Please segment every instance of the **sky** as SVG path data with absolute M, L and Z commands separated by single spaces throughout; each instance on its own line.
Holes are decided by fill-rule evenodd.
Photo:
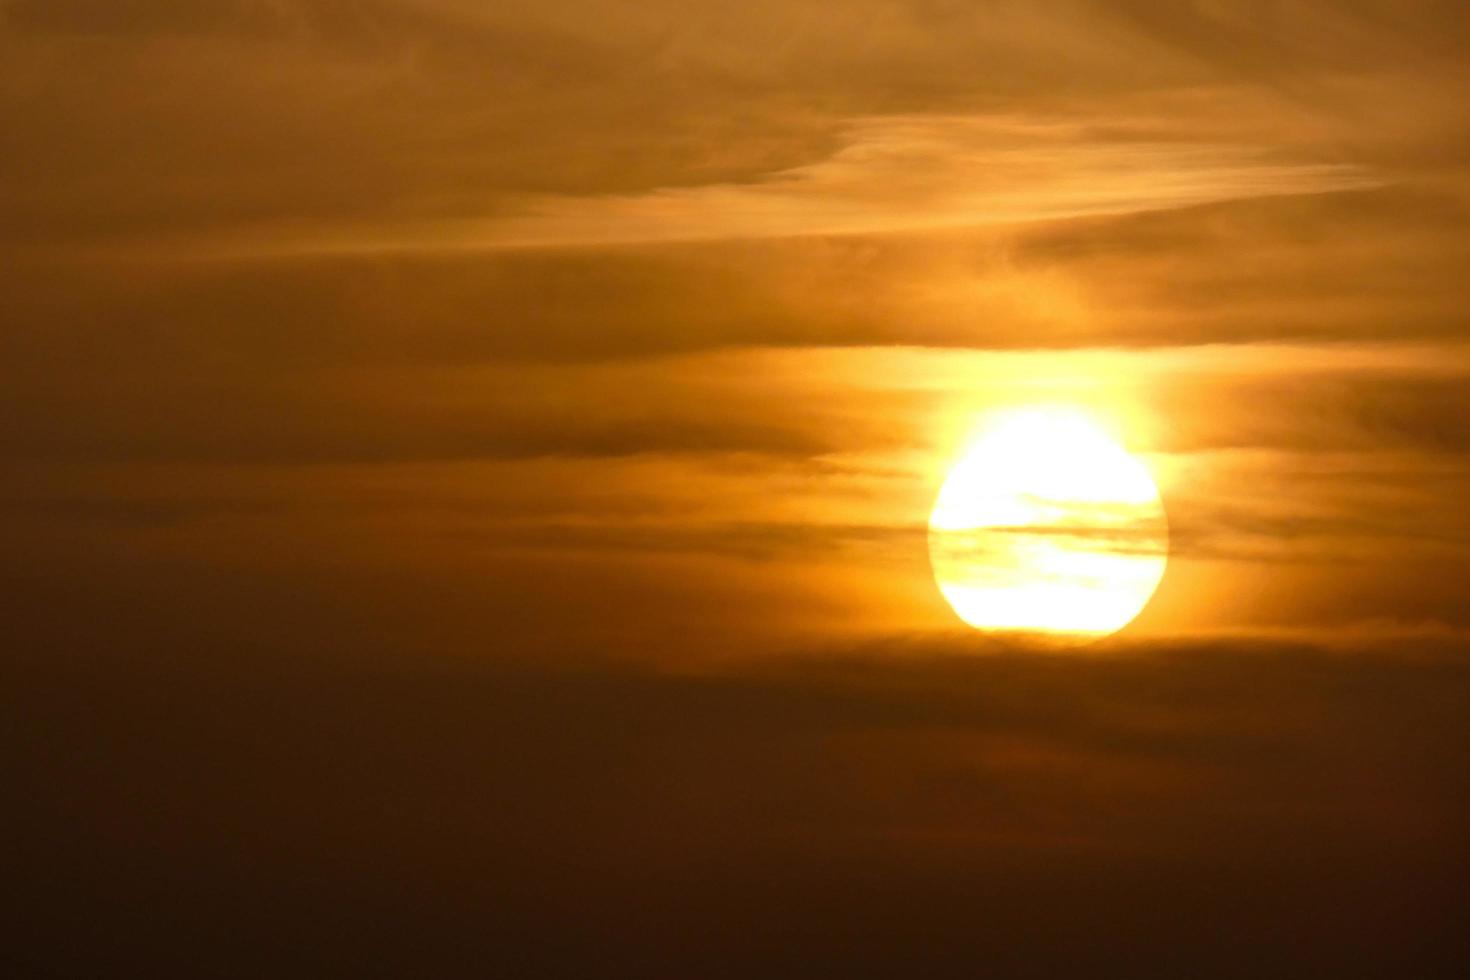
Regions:
M 1461 976 L 1470 956 L 1461 921 L 1470 883 L 1470 98 L 1470 7 L 1456 0 L 747 0 L 0 0 L 0 678 L 8 879 L 26 899 L 0 954 L 20 975 L 357 976 Z M 930 569 L 927 522 L 941 483 L 985 413 L 1030 404 L 1080 405 L 1149 468 L 1169 519 L 1169 566 L 1150 604 L 1119 635 L 1065 654 L 969 630 L 945 604 Z

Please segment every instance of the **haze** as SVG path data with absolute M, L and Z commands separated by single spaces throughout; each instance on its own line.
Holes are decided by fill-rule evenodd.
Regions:
M 21 904 L 1 956 L 19 976 L 1231 977 L 1464 975 L 1470 786 L 1470 6 L 1455 1 L 651 0 L 0 0 L 0 604 L 8 888 Z M 1037 403 L 1074 405 L 1111 427 L 1156 479 L 1170 520 L 1168 573 L 1143 614 L 1119 636 L 1065 657 L 983 637 L 957 621 L 933 583 L 925 540 L 930 508 L 977 415 Z

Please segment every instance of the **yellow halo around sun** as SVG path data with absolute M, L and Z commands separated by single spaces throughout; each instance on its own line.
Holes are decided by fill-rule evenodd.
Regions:
M 1059 639 L 1085 641 L 1114 633 L 1132 621 L 1149 601 L 1164 573 L 1168 550 L 1168 527 L 1158 490 L 1147 469 L 1081 410 L 1059 406 L 1009 410 L 990 416 L 942 486 L 929 521 L 930 560 L 938 587 L 960 618 L 975 629 L 1040 634 Z

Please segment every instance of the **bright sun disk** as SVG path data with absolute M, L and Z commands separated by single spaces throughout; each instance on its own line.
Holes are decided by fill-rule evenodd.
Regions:
M 937 585 L 960 618 L 976 629 L 1046 634 L 1057 638 L 1087 640 L 1114 633 L 1132 621 L 1149 601 L 1165 570 L 1168 548 L 1167 523 L 1158 490 L 1147 469 L 1080 409 L 1045 407 L 1013 410 L 992 415 L 944 482 L 930 517 L 930 554 Z

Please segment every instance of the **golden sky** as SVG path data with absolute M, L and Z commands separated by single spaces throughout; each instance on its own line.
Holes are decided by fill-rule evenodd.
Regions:
M 0 571 L 7 641 L 3 707 L 21 732 L 2 757 L 28 795 L 21 879 L 37 892 L 20 963 L 69 974 L 126 957 L 227 960 L 242 975 L 325 975 L 388 962 L 392 975 L 445 975 L 445 943 L 488 959 L 513 948 L 527 975 L 621 971 L 632 977 L 890 975 L 928 949 L 934 976 L 1113 975 L 1150 949 L 1160 976 L 1265 976 L 1267 962 L 1429 977 L 1460 953 L 1451 916 L 1470 875 L 1470 300 L 1470 6 L 1457 0 L 680 0 L 0 0 Z M 1151 603 L 1121 635 L 1071 657 L 1038 653 L 965 630 L 934 586 L 926 540 L 929 509 L 979 416 L 1037 402 L 1081 406 L 1154 474 L 1170 526 L 1168 569 Z M 333 937 L 317 947 L 291 939 L 327 909 Z

